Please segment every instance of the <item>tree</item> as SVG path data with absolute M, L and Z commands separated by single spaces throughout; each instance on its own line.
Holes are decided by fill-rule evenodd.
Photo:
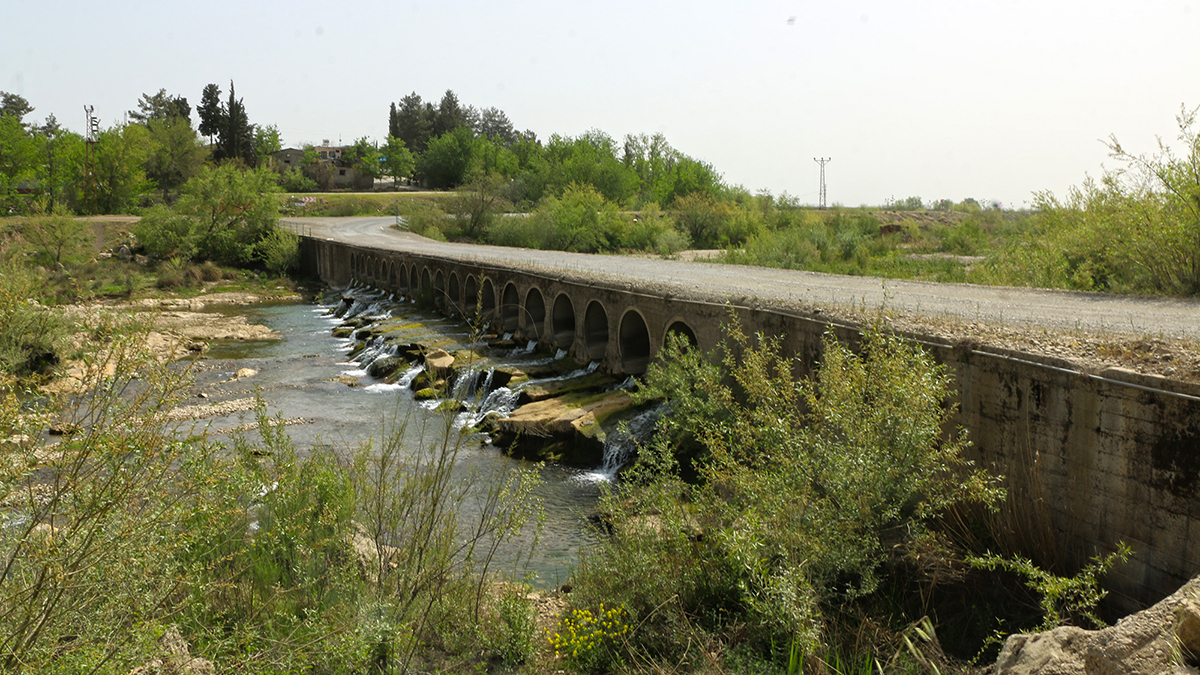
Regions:
M 447 212 L 457 215 L 463 227 L 463 234 L 476 241 L 482 241 L 487 231 L 498 216 L 511 205 L 502 197 L 501 188 L 505 182 L 502 176 L 474 170 L 464 184 L 458 188 L 454 197 L 447 206 Z
M 511 121 L 503 111 L 493 106 L 482 110 L 479 115 L 478 122 L 475 128 L 479 135 L 507 146 L 512 145 L 517 142 L 517 135 L 513 128 Z
M 431 135 L 441 136 L 462 126 L 469 126 L 468 110 L 462 107 L 453 91 L 448 89 L 439 103 Z
M 170 191 L 176 190 L 196 174 L 204 162 L 207 152 L 202 145 L 196 132 L 184 118 L 180 117 L 151 118 L 146 125 L 149 132 L 149 145 L 146 163 L 146 173 L 162 192 L 164 201 L 170 201 Z
M 0 92 L 0 116 L 10 116 L 15 117 L 18 122 L 23 124 L 22 119 L 27 115 L 31 113 L 34 109 L 25 98 L 17 94 L 6 92 Z
M 626 203 L 638 193 L 638 175 L 616 157 L 616 144 L 612 138 L 600 130 L 592 130 L 574 138 L 553 135 L 546 147 L 546 156 L 551 168 L 547 176 L 546 190 L 552 194 L 561 194 L 569 184 L 588 184 L 597 188 L 607 200 L 618 203 Z
M 143 94 L 138 103 L 138 110 L 129 112 L 129 117 L 136 122 L 145 123 L 156 120 L 182 119 L 190 126 L 191 107 L 183 96 L 175 97 L 168 95 L 165 89 L 161 89 L 156 94 L 152 95 Z
M 0 115 L 0 215 L 6 215 L 20 208 L 16 195 L 18 186 L 33 177 L 36 165 L 37 149 L 35 140 L 16 113 Z
M 283 149 L 282 144 L 282 140 L 276 125 L 256 126 L 254 133 L 254 152 L 257 159 L 258 165 L 263 165 L 270 159 L 273 154 Z
M 220 99 L 221 93 L 219 86 L 215 84 L 207 84 L 203 91 L 201 102 L 197 110 L 199 121 L 198 129 L 199 133 L 209 137 L 209 143 L 213 145 L 213 139 L 225 126 L 225 111 Z
M 401 178 L 406 178 L 411 175 L 415 167 L 415 157 L 408 149 L 403 140 L 395 136 L 389 136 L 387 143 L 382 149 L 384 173 L 393 177 L 395 183 Z
M 254 127 L 249 121 L 242 100 L 236 97 L 233 81 L 231 81 L 230 95 L 224 109 L 223 125 L 218 132 L 219 136 L 214 156 L 218 161 L 239 161 L 250 167 L 257 166 L 254 143 Z
M 471 165 L 476 144 L 474 133 L 469 127 L 460 126 L 440 137 L 433 139 L 417 161 L 417 172 L 424 184 L 431 188 L 440 189 L 455 187 L 463 182 Z
M 389 123 L 389 135 L 400 138 L 412 152 L 419 153 L 424 151 L 427 143 L 433 132 L 436 112 L 430 104 L 423 103 L 421 97 L 414 92 L 401 99 L 399 107 L 396 111 L 394 126 Z
M 139 197 L 153 186 L 145 171 L 146 162 L 150 145 L 149 132 L 144 125 L 129 124 L 110 128 L 99 133 L 94 148 L 94 181 L 96 193 L 96 208 L 98 213 L 128 213 L 137 203 Z
M 23 230 L 24 237 L 43 257 L 44 263 L 59 264 L 85 248 L 89 241 L 89 228 L 83 220 L 76 219 L 63 209 L 57 208 L 48 215 L 31 219 L 25 223 Z
M 45 199 L 47 209 L 52 211 L 58 207 L 72 202 L 77 196 L 78 188 L 83 180 L 82 167 L 84 152 L 84 140 L 80 135 L 62 128 L 52 113 L 47 119 L 45 124 L 36 129 L 35 138 L 39 146 L 37 166 L 35 170 L 35 177 L 39 192 Z
M 278 219 L 276 174 L 267 168 L 245 169 L 231 162 L 214 167 L 204 166 L 194 178 L 185 184 L 173 209 L 156 209 L 145 216 L 135 230 L 139 239 L 153 255 L 197 257 L 233 264 L 245 264 L 259 258 L 258 244 L 271 234 Z
M 379 148 L 365 137 L 356 140 L 347 153 L 343 155 L 343 159 L 349 161 L 354 169 L 359 173 L 369 176 L 373 179 L 382 176 L 383 169 Z

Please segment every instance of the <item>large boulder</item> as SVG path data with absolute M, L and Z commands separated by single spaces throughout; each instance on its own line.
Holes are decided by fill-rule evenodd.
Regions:
M 1200 664 L 1200 576 L 1189 581 L 1175 593 L 1146 610 L 1126 617 L 1113 626 L 1095 631 L 1068 626 L 1060 627 L 1040 634 L 1016 634 L 1008 638 L 993 668 L 995 675 L 1154 675 L 1165 673 L 1200 673 L 1196 666 Z

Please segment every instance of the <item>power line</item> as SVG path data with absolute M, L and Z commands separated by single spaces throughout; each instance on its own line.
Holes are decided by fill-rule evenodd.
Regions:
M 823 209 L 827 207 L 826 190 L 825 165 L 832 160 L 830 158 L 813 158 L 820 166 L 819 208 Z

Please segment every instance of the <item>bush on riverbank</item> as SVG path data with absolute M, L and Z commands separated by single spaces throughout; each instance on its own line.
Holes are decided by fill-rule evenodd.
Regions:
M 884 587 L 881 566 L 892 559 L 934 554 L 945 545 L 931 527 L 931 520 L 952 505 L 969 502 L 993 505 L 1000 493 L 993 480 L 961 458 L 967 439 L 942 433 L 952 409 L 943 405 L 949 390 L 949 374 L 918 348 L 876 331 L 865 334 L 861 356 L 831 338 L 824 341 L 824 360 L 812 379 L 797 384 L 775 341 L 761 339 L 757 346 L 735 328 L 716 359 L 673 341 L 660 364 L 651 367 L 641 398 L 666 398 L 670 407 L 653 442 L 641 451 L 630 489 L 606 497 L 602 508 L 615 533 L 583 557 L 576 571 L 572 607 L 594 610 L 602 602 L 628 611 L 629 636 L 610 648 L 612 661 L 700 664 L 714 653 L 735 667 L 831 658 L 840 653 L 886 662 L 898 646 L 900 629 L 881 630 L 879 644 L 845 644 L 854 607 L 866 607 Z M 883 616 L 886 627 L 898 618 Z

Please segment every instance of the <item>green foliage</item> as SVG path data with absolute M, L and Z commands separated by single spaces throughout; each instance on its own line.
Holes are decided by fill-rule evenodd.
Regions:
M 32 246 L 40 264 L 51 265 L 66 263 L 91 252 L 90 242 L 91 232 L 87 223 L 68 214 L 64 209 L 60 208 L 48 215 L 31 218 L 25 221 L 22 234 L 26 242 Z
M 16 192 L 19 185 L 33 177 L 36 158 L 36 144 L 33 137 L 22 123 L 17 115 L 0 115 L 0 209 L 0 215 L 8 215 L 15 211 L 21 211 Z
M 286 228 L 276 225 L 270 232 L 257 243 L 255 253 L 269 272 L 278 275 L 283 275 L 296 269 L 300 259 L 300 239 L 297 234 Z
M 10 511 L 0 537 L 0 659 L 8 672 L 130 672 L 159 654 L 156 643 L 168 625 L 176 625 L 194 655 L 212 659 L 221 671 L 255 673 L 304 672 L 410 672 L 413 664 L 451 654 L 456 662 L 496 659 L 515 664 L 532 656 L 536 628 L 525 592 L 493 593 L 492 561 L 499 547 L 537 521 L 536 469 L 489 477 L 463 473 L 457 459 L 463 437 L 453 431 L 419 448 L 404 447 L 400 430 L 347 455 L 321 445 L 300 456 L 282 422 L 257 409 L 257 433 L 235 437 L 231 449 L 171 426 L 169 412 L 188 393 L 187 371 L 154 366 L 137 332 L 113 324 L 102 331 L 111 341 L 89 368 L 91 387 L 65 411 L 52 404 L 33 411 L 11 394 L 0 398 L 0 437 L 9 439 L 0 454 L 0 495 Z M 85 422 L 53 449 L 44 444 L 38 431 L 52 418 Z
M 487 234 L 487 242 L 501 245 L 543 249 L 588 252 L 613 251 L 619 244 L 626 225 L 626 218 L 619 213 L 615 204 L 608 202 L 600 192 L 590 185 L 573 184 L 566 189 L 561 198 L 547 196 L 527 218 L 516 217 L 503 219 L 495 223 Z
M 0 660 L 8 671 L 44 672 L 52 663 L 76 672 L 88 670 L 79 663 L 103 664 L 111 658 L 128 668 L 142 645 L 132 637 L 152 623 L 159 608 L 180 590 L 172 558 L 180 543 L 172 526 L 195 507 L 196 492 L 175 469 L 183 463 L 206 456 L 212 450 L 201 445 L 184 446 L 165 435 L 163 411 L 179 400 L 179 375 L 163 372 L 149 376 L 139 338 L 119 333 L 101 358 L 89 364 L 94 389 L 73 400 L 74 409 L 47 411 L 62 418 L 87 423 L 55 448 L 57 459 L 35 472 L 39 454 L 49 452 L 39 439 L 5 447 L 0 490 L 14 517 L 0 534 L 0 570 L 6 583 L 0 588 Z M 41 419 L 17 413 L 15 399 L 0 401 L 3 436 L 22 434 L 34 439 Z M 137 387 L 130 380 L 139 372 Z
M 689 247 L 690 241 L 688 236 L 676 229 L 674 220 L 660 209 L 656 203 L 650 203 L 626 226 L 619 236 L 617 244 L 619 249 L 654 252 L 665 257 L 671 256 Z
M 660 363 L 652 365 L 638 400 L 664 398 L 670 407 L 653 442 L 641 450 L 631 481 L 637 488 L 603 503 L 617 534 L 581 561 L 573 603 L 580 608 L 595 602 L 624 603 L 639 627 L 630 638 L 637 648 L 663 658 L 683 658 L 666 636 L 686 625 L 718 635 L 736 625 L 755 651 L 784 662 L 787 644 L 813 654 L 820 646 L 824 629 L 823 607 L 875 592 L 880 564 L 893 545 L 921 536 L 929 519 L 950 505 L 968 500 L 992 504 L 999 492 L 991 478 L 961 457 L 966 438 L 942 432 L 953 410 L 945 405 L 950 375 L 918 347 L 873 329 L 863 335 L 859 354 L 830 337 L 823 342 L 824 357 L 813 378 L 795 382 L 790 361 L 780 356 L 778 342 L 758 336 L 754 343 L 736 328 L 728 328 L 729 338 L 717 359 L 672 340 Z M 690 474 L 699 480 L 693 484 L 681 480 Z
M 498 174 L 475 171 L 456 192 L 453 198 L 445 202 L 445 209 L 456 217 L 462 235 L 473 240 L 481 240 L 510 205 L 503 197 L 501 191 L 504 179 Z
M 283 149 L 282 140 L 277 127 L 273 125 L 259 125 L 255 127 L 253 146 L 258 165 L 265 165 L 270 159 L 272 154 Z
M 217 138 L 213 153 L 214 160 L 224 162 L 228 161 L 237 162 L 252 167 L 257 165 L 257 159 L 255 143 L 255 127 L 250 122 L 242 99 L 237 98 L 232 80 L 228 100 L 220 109 L 219 115 L 215 121 L 218 126 L 216 132 Z M 202 126 L 204 121 L 202 116 Z
M 1162 142 L 1154 155 L 1132 155 L 1113 137 L 1107 145 L 1121 167 L 1107 171 L 1098 182 L 1089 178 L 1080 186 L 1072 188 L 1063 201 L 1046 192 L 1036 194 L 1035 207 L 1039 214 L 1030 234 L 1011 240 L 1000 254 L 986 264 L 986 282 L 1118 292 L 1194 295 L 1200 292 L 1200 137 L 1196 130 L 1196 111 L 1183 110 L 1177 117 L 1181 155 Z
M 165 89 L 161 89 L 154 95 L 143 94 L 138 102 L 138 110 L 129 112 L 129 118 L 140 123 L 148 123 L 152 121 L 159 121 L 178 120 L 190 126 L 191 107 L 185 97 L 175 97 L 168 94 Z
M 215 168 L 205 167 L 185 185 L 178 201 L 171 209 L 151 209 L 134 229 L 140 242 L 152 253 L 161 257 L 203 258 L 229 264 L 247 264 L 261 258 L 260 243 L 273 235 L 278 217 L 278 203 L 274 172 L 266 168 L 247 171 L 230 163 Z
M 147 174 L 145 168 L 150 148 L 149 131 L 144 125 L 130 124 L 99 132 L 94 148 L 94 193 L 96 213 L 129 213 L 138 205 L 141 195 L 151 188 L 153 184 Z M 92 205 L 85 203 L 83 208 L 88 209 Z
M 981 556 L 969 556 L 966 561 L 976 569 L 1005 570 L 1024 576 L 1028 587 L 1039 595 L 1043 621 L 1039 626 L 1032 628 L 1030 632 L 1046 631 L 1067 623 L 1080 626 L 1085 622 L 1095 629 L 1106 625 L 1095 613 L 1100 601 L 1107 595 L 1107 591 L 1098 587 L 1098 577 L 1108 572 L 1118 562 L 1125 563 L 1133 551 L 1121 541 L 1114 552 L 1102 557 L 1095 557 L 1075 575 L 1071 577 L 1058 576 L 1036 566 L 1030 560 L 1018 557 L 1008 558 L 989 553 Z
M 35 301 L 45 281 L 41 274 L 20 264 L 5 254 L 0 260 L 0 375 L 24 376 L 45 373 L 58 362 L 68 343 L 70 327 L 68 322 Z
M 741 208 L 724 201 L 719 201 L 700 193 L 690 193 L 676 199 L 671 206 L 680 230 L 689 234 L 693 245 L 699 248 L 723 248 L 740 245 L 762 229 L 762 217 L 757 211 Z
M 386 144 L 380 151 L 383 156 L 383 165 L 384 173 L 393 177 L 395 182 L 408 177 L 412 174 L 416 164 L 414 156 L 403 140 L 394 136 L 389 136 Z
M 443 189 L 457 186 L 464 181 L 475 157 L 477 143 L 474 133 L 469 127 L 461 126 L 431 140 L 416 162 L 416 173 L 429 188 Z
M 521 664 L 533 658 L 537 651 L 539 634 L 534 609 L 524 595 L 516 589 L 511 589 L 501 594 L 496 607 L 499 633 L 495 648 L 501 660 L 507 664 Z
M 151 119 L 147 124 L 150 146 L 146 162 L 147 177 L 152 180 L 163 193 L 164 199 L 168 198 L 170 191 L 176 190 L 191 178 L 197 174 L 207 155 L 207 151 L 200 142 L 199 138 L 185 118 L 172 117 L 165 119 Z
M 292 167 L 281 174 L 278 180 L 280 186 L 283 191 L 296 193 L 311 192 L 317 191 L 319 187 L 316 182 L 305 174 L 301 167 Z

